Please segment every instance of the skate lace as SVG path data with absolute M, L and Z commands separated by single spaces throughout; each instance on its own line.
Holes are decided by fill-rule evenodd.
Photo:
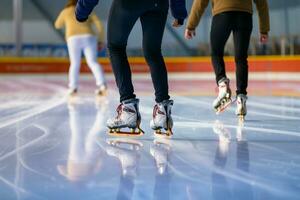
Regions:
M 156 115 L 158 110 L 158 106 L 156 105 L 155 104 L 153 111 L 153 117 L 154 119 Z

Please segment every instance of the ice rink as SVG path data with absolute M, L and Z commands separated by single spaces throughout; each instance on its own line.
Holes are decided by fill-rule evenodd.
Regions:
M 109 95 L 105 98 L 95 98 L 93 80 L 91 76 L 83 76 L 78 97 L 66 98 L 67 77 L 63 75 L 40 76 L 42 75 L 12 76 L 0 76 L 0 199 L 28 199 L 32 200 L 41 199 L 130 199 L 195 200 L 201 199 L 272 200 L 276 199 L 289 200 L 300 200 L 300 78 L 288 81 L 263 78 L 249 81 L 248 115 L 243 125 L 239 124 L 234 112 L 234 105 L 217 117 L 211 108 L 215 93 L 215 82 L 211 79 L 201 79 L 193 80 L 190 75 L 170 76 L 170 89 L 175 103 L 172 112 L 175 123 L 174 135 L 171 140 L 155 137 L 149 126 L 154 102 L 152 83 L 147 75 L 134 78 L 136 92 L 141 101 L 142 127 L 147 134 L 138 138 L 119 138 L 108 136 L 105 124 L 108 117 L 115 115 L 115 109 L 118 103 L 118 95 L 112 76 L 108 77 L 109 83 Z M 233 80 L 231 87 L 235 89 Z

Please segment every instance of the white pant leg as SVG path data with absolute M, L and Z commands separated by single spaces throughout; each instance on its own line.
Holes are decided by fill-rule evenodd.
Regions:
M 68 39 L 67 42 L 68 49 L 70 61 L 69 76 L 69 88 L 73 89 L 78 88 L 79 75 L 80 71 L 81 59 L 82 48 L 81 43 L 81 38 L 76 36 L 75 36 Z
M 87 64 L 91 70 L 96 80 L 96 85 L 99 86 L 103 84 L 106 84 L 103 70 L 101 65 L 98 63 L 97 58 L 97 40 L 95 36 L 89 36 L 85 38 L 85 40 L 83 50 L 87 63 Z

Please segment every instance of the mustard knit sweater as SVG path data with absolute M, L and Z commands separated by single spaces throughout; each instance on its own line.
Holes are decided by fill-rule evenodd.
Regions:
M 78 22 L 75 17 L 75 6 L 71 6 L 62 10 L 57 19 L 55 23 L 55 27 L 58 29 L 66 27 L 65 28 L 65 35 L 66 41 L 69 37 L 73 36 L 89 34 L 98 36 L 98 41 L 103 41 L 104 39 L 104 35 L 103 26 L 101 22 L 98 17 L 94 14 L 92 14 L 86 22 Z M 93 29 L 94 24 L 96 28 L 98 33 L 96 35 Z
M 212 10 L 213 16 L 223 12 L 230 11 L 240 11 L 247 12 L 252 14 L 253 12 L 253 8 L 252 1 L 256 4 L 256 7 L 258 11 L 259 21 L 260 32 L 263 33 L 268 33 L 270 29 L 269 15 L 268 4 L 267 0 L 216 0 L 211 0 L 212 6 Z M 187 24 L 187 29 L 193 30 L 196 28 L 200 21 L 201 17 L 203 14 L 207 6 L 208 6 L 209 0 L 194 0 Z

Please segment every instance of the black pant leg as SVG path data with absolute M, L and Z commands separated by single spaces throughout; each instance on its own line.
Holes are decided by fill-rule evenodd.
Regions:
M 139 11 L 135 6 L 131 6 L 131 4 L 124 0 L 114 0 L 109 13 L 107 34 L 108 40 L 108 47 L 110 59 L 115 77 L 116 82 L 119 90 L 120 96 L 120 102 L 131 98 L 135 98 L 134 90 L 132 82 L 131 72 L 126 52 L 126 48 L 129 35 L 131 31 L 139 16 Z
M 155 90 L 156 102 L 161 102 L 170 98 L 168 91 L 168 79 L 167 72 L 164 60 L 161 51 L 161 45 L 167 17 L 168 13 L 168 0 L 162 0 L 159 5 L 157 9 L 150 10 L 144 13 L 140 18 L 142 26 L 143 34 L 143 49 L 145 58 L 150 68 L 153 85 Z
M 211 45 L 211 50 L 212 62 L 214 69 L 216 77 L 217 84 L 219 80 L 225 77 L 226 77 L 226 73 L 224 59 L 224 48 L 232 30 L 232 20 L 231 13 L 229 12 L 224 12 L 213 17 L 212 22 L 210 37 Z
M 235 51 L 236 75 L 236 85 L 237 89 L 236 92 L 238 94 L 247 94 L 248 78 L 248 60 L 247 62 L 248 55 L 248 51 L 250 40 L 252 29 L 252 14 L 244 12 L 237 12 L 236 15 L 234 23 L 233 32 L 234 43 Z

